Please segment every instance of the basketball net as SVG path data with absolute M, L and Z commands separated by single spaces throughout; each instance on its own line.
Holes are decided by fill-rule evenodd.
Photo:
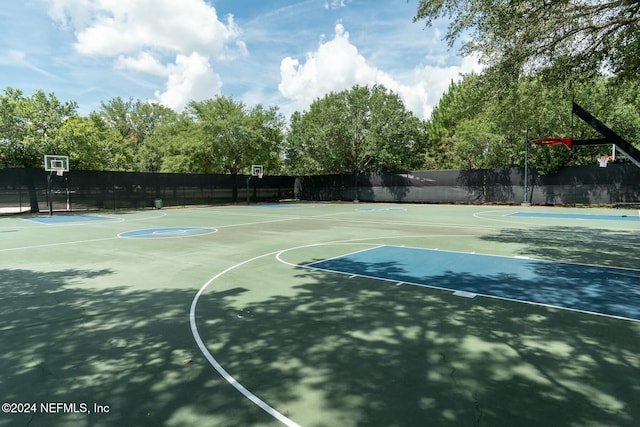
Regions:
M 54 169 L 56 172 L 57 176 L 63 176 L 64 172 L 64 168 L 60 167 L 55 167 Z
M 601 156 L 597 158 L 599 165 L 601 168 L 607 167 L 609 161 L 614 159 L 611 157 L 613 156 Z

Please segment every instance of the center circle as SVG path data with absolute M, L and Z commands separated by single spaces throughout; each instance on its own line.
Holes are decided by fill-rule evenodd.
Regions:
M 177 238 L 190 237 L 214 233 L 218 231 L 218 229 L 206 227 L 167 227 L 163 228 L 155 228 L 136 230 L 125 232 L 118 234 L 118 237 L 126 238 L 141 239 Z

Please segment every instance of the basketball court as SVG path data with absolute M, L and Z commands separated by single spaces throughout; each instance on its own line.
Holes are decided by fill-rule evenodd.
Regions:
M 0 383 L 4 402 L 0 426 L 160 426 L 391 426 L 439 425 L 444 426 L 636 425 L 640 417 L 640 251 L 640 217 L 637 210 L 534 207 L 342 203 L 292 203 L 191 208 L 0 216 L 0 343 Z

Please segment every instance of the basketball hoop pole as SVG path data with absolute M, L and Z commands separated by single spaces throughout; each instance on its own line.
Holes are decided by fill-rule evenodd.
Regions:
M 246 182 L 247 201 L 247 205 L 251 204 L 250 203 L 250 185 L 251 179 L 255 177 L 259 179 L 262 179 L 264 172 L 264 165 L 251 165 L 251 172 Z M 254 185 L 254 198 L 257 199 L 257 189 Z
M 528 203 L 528 163 L 529 141 L 529 135 L 528 126 L 526 126 L 525 131 L 525 159 L 524 180 L 524 184 L 523 205 Z
M 52 171 L 50 171 L 48 176 L 47 179 L 47 203 L 49 211 L 49 216 L 52 216 L 53 212 L 53 202 L 51 194 L 51 185 L 52 177 L 54 173 L 53 169 Z
M 253 175 L 249 175 L 249 176 L 246 181 L 246 187 L 247 201 L 247 205 L 250 205 L 250 184 L 251 180 L 253 177 Z

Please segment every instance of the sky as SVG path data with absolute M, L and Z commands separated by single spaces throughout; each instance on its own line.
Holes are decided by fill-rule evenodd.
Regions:
M 4 1 L 0 17 L 0 91 L 9 86 L 22 90 L 27 97 L 39 90 L 54 94 L 61 101 L 77 101 L 80 115 L 87 115 L 116 97 L 162 103 L 180 113 L 191 99 L 198 101 L 222 95 L 251 106 L 278 106 L 286 118 L 296 111 L 307 111 L 312 102 L 328 93 L 351 89 L 355 85 L 381 84 L 399 95 L 409 110 L 422 119 L 427 119 L 452 80 L 458 81 L 461 75 L 482 69 L 475 58 L 458 56 L 457 48 L 450 48 L 442 39 L 447 23 L 442 21 L 428 29 L 421 23 L 412 23 L 418 0 L 32 0 Z

